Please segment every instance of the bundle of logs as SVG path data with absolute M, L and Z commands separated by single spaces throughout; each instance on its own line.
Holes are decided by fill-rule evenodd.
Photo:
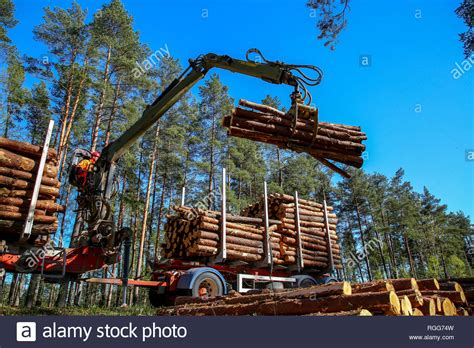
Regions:
M 165 226 L 165 242 L 162 251 L 162 258 L 183 258 L 210 257 L 218 255 L 220 250 L 220 236 L 222 232 L 221 219 L 221 212 L 197 209 L 177 205 L 174 209 L 176 213 L 167 216 L 167 222 Z M 264 257 L 264 236 L 263 201 L 249 207 L 240 215 L 226 214 L 226 247 L 227 253 L 226 260 L 236 260 L 250 262 L 262 261 Z M 274 265 L 294 265 L 297 261 L 297 246 L 294 197 L 288 195 L 278 194 L 269 195 L 269 247 Z M 326 227 L 322 204 L 300 199 L 300 219 L 301 253 L 305 268 L 323 270 L 330 266 Z M 328 219 L 327 226 L 330 232 L 334 266 L 340 268 L 341 264 L 340 250 L 337 243 L 336 228 L 337 217 L 331 212 L 333 207 L 328 207 Z
M 325 221 L 324 205 L 308 200 L 302 199 L 298 199 L 299 217 L 299 224 L 302 256 L 305 267 L 325 269 L 329 264 L 329 250 L 327 234 L 327 227 L 331 238 L 331 250 L 333 258 L 333 265 L 337 268 L 342 268 L 341 262 L 340 249 L 337 240 L 336 230 L 337 218 L 331 206 L 326 206 L 328 222 Z M 284 257 L 284 264 L 290 264 L 295 263 L 297 252 L 297 228 L 295 198 L 292 196 L 284 194 L 270 194 L 268 197 L 268 206 L 269 218 L 280 221 L 280 225 L 275 225 L 272 234 L 272 240 L 280 246 L 280 252 Z M 264 202 L 263 199 L 258 202 L 245 208 L 241 213 L 242 216 L 251 217 L 263 216 L 264 208 Z
M 22 232 L 28 214 L 43 147 L 23 142 L 16 141 L 0 137 L 0 229 L 1 239 L 15 241 Z M 39 242 L 57 230 L 58 222 L 55 213 L 63 211 L 63 207 L 55 203 L 59 194 L 60 182 L 56 179 L 58 172 L 58 158 L 55 150 L 50 148 L 43 174 L 34 216 L 34 222 L 31 240 Z
M 221 212 L 197 209 L 181 206 L 174 206 L 176 214 L 167 216 L 167 222 L 165 225 L 165 243 L 161 253 L 164 258 L 209 257 L 218 255 L 220 243 L 221 219 Z M 237 260 L 249 262 L 254 262 L 262 260 L 263 250 L 263 222 L 261 218 L 248 218 L 230 214 L 226 214 L 226 238 L 227 260 Z M 275 250 L 274 255 L 280 256 Z
M 229 116 L 224 117 L 222 125 L 228 129 L 228 135 L 244 138 L 275 145 L 283 149 L 288 149 L 298 152 L 308 153 L 326 166 L 346 177 L 351 177 L 346 171 L 335 165 L 332 161 L 358 168 L 362 167 L 363 161 L 362 154 L 366 147 L 361 142 L 367 139 L 366 133 L 361 132 L 360 127 L 324 122 L 318 122 L 318 109 L 311 109 L 296 118 L 292 115 L 268 106 L 254 103 L 241 99 L 239 103 L 241 107 L 236 107 Z
M 225 297 L 202 298 L 190 297 L 177 297 L 174 307 L 162 308 L 158 310 L 158 315 L 195 315 L 199 316 L 208 315 L 212 316 L 221 315 L 306 315 L 323 316 L 332 315 L 339 316 L 356 315 L 360 316 L 383 315 L 428 316 L 441 315 L 454 316 L 459 315 L 463 316 L 472 315 L 467 303 L 462 287 L 456 282 L 439 282 L 435 279 L 426 279 L 417 281 L 412 278 L 403 279 L 381 280 L 367 283 L 351 284 L 347 282 L 341 282 L 309 287 L 278 290 L 254 290 L 244 294 L 240 294 L 233 291 Z

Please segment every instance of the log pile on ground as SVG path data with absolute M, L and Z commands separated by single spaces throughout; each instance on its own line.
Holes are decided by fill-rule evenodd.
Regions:
M 16 141 L 0 137 L 0 227 L 1 239 L 14 241 L 22 233 L 30 205 L 42 151 L 42 147 L 23 142 Z M 43 174 L 34 216 L 33 239 L 43 240 L 48 235 L 56 231 L 58 223 L 55 213 L 63 211 L 63 207 L 55 203 L 59 194 L 60 182 L 56 179 L 58 172 L 58 158 L 55 150 L 50 148 Z
M 311 315 L 315 316 L 324 315 L 388 315 L 392 316 L 401 315 L 409 316 L 440 315 L 454 316 L 459 315 L 472 315 L 472 312 L 461 297 L 462 289 L 442 290 L 443 284 L 438 282 L 434 279 L 428 279 L 417 281 L 409 278 L 405 279 L 382 280 L 366 283 L 351 285 L 347 282 L 334 283 L 309 287 L 279 290 L 261 290 L 242 295 L 234 292 L 225 297 L 204 298 L 178 297 L 175 306 L 158 309 L 158 315 L 195 315 L 199 316 L 236 315 Z
M 447 291 L 456 291 L 461 293 L 461 297 L 466 299 L 470 311 L 474 313 L 474 278 L 453 278 L 446 280 L 440 280 L 440 289 Z
M 329 264 L 329 248 L 326 228 L 328 228 L 331 236 L 331 251 L 333 255 L 333 260 L 335 268 L 342 268 L 340 250 L 337 240 L 336 230 L 337 218 L 333 211 L 333 207 L 327 206 L 327 214 L 328 220 L 326 225 L 324 210 L 323 205 L 309 200 L 298 199 L 299 211 L 299 216 L 300 234 L 303 258 L 305 267 L 325 269 Z M 276 225 L 272 234 L 273 241 L 279 245 L 279 250 L 284 259 L 284 264 L 290 264 L 295 263 L 297 248 L 297 228 L 295 198 L 292 196 L 284 194 L 272 194 L 268 196 L 268 204 L 269 218 L 280 221 L 282 224 Z M 263 216 L 264 210 L 264 202 L 263 199 L 258 202 L 245 208 L 241 213 L 242 216 L 251 217 Z
M 348 173 L 333 163 L 335 162 L 359 168 L 363 165 L 362 154 L 366 148 L 361 142 L 367 139 L 366 134 L 361 131 L 360 127 L 324 122 L 318 122 L 318 109 L 303 113 L 295 120 L 293 116 L 268 106 L 254 103 L 241 99 L 239 102 L 240 106 L 235 108 L 230 115 L 225 117 L 222 122 L 223 126 L 228 129 L 228 135 L 243 138 L 275 145 L 283 149 L 288 149 L 298 152 L 308 153 L 322 163 L 345 177 L 349 177 Z
M 220 246 L 221 220 L 221 212 L 197 209 L 192 209 L 188 207 L 175 206 L 175 214 L 167 216 L 168 220 L 165 226 L 165 242 L 162 254 L 163 258 L 185 258 L 210 257 L 218 255 Z M 336 233 L 337 218 L 332 212 L 332 207 L 327 207 L 329 211 L 327 225 L 324 217 L 323 206 L 318 203 L 300 199 L 300 216 L 302 256 L 305 268 L 323 270 L 330 266 L 326 227 L 330 232 L 334 264 L 337 268 L 341 267 L 341 259 Z M 226 238 L 227 260 L 232 261 L 258 262 L 264 260 L 264 236 L 263 203 L 260 202 L 246 209 L 242 215 L 226 214 Z M 295 265 L 297 261 L 297 246 L 294 197 L 287 195 L 275 194 L 269 196 L 269 243 L 274 265 Z

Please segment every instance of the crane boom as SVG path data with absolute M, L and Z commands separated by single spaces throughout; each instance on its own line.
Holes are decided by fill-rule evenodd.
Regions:
M 113 194 L 114 173 L 117 160 L 149 129 L 200 80 L 213 68 L 218 68 L 233 72 L 258 78 L 264 81 L 275 84 L 284 84 L 294 87 L 292 96 L 293 103 L 300 102 L 308 97 L 310 103 L 311 97 L 304 85 L 316 85 L 322 80 L 322 71 L 317 67 L 309 65 L 291 65 L 276 61 L 275 62 L 266 60 L 258 49 L 250 49 L 247 53 L 246 60 L 235 59 L 227 55 L 219 55 L 211 53 L 200 56 L 194 60 L 189 60 L 190 65 L 183 73 L 170 84 L 152 104 L 147 106 L 142 115 L 135 123 L 118 138 L 103 149 L 100 157 L 96 163 L 92 177 L 88 181 L 87 188 L 78 195 L 78 204 L 88 225 L 88 236 L 94 239 L 94 243 L 104 245 L 105 239 L 108 248 L 112 249 L 118 245 L 119 241 L 116 235 L 116 230 L 109 202 Z M 311 78 L 302 72 L 301 69 L 309 69 L 317 72 L 318 78 Z M 261 62 L 249 60 L 249 53 L 254 53 L 260 56 Z M 303 97 L 299 89 L 304 91 Z
M 170 108 L 187 92 L 213 68 L 218 68 L 241 74 L 252 76 L 273 84 L 286 84 L 292 86 L 297 86 L 297 82 L 285 64 L 276 62 L 264 63 L 259 63 L 251 61 L 245 61 L 232 58 L 226 55 L 218 55 L 210 53 L 200 57 L 195 60 L 190 60 L 190 65 L 183 74 L 172 82 L 154 102 L 145 109 L 141 118 L 126 131 L 116 140 L 106 147 L 102 153 L 101 159 L 114 162 L 141 136 L 154 124 L 158 121 L 165 112 Z

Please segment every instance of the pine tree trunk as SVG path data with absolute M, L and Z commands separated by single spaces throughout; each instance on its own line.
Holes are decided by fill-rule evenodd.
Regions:
M 32 274 L 30 280 L 26 296 L 25 303 L 25 307 L 30 308 L 31 308 L 36 305 L 37 298 L 41 279 L 41 275 L 37 274 Z
M 107 294 L 108 288 L 112 285 L 106 284 L 102 284 L 101 287 L 100 297 L 100 301 L 99 302 L 101 307 L 102 307 L 106 306 L 107 300 Z M 107 279 L 108 277 L 108 273 L 109 265 L 102 267 L 102 277 L 103 279 Z
M 8 138 L 9 126 L 10 128 L 11 113 L 10 100 L 7 101 L 7 106 L 6 108 L 7 112 L 7 116 L 6 116 L 4 132 L 3 136 L 4 138 Z
M 48 301 L 48 308 L 51 308 L 53 306 L 53 302 L 55 297 L 55 286 L 56 285 L 52 284 L 50 285 L 50 289 Z
M 155 162 L 157 150 L 157 139 L 159 135 L 160 129 L 159 125 L 156 128 L 152 152 L 150 159 L 150 166 L 148 176 L 147 186 L 145 200 L 145 204 L 143 210 L 143 215 L 142 226 L 140 236 L 139 251 L 137 263 L 136 274 L 136 278 L 140 279 L 142 271 L 144 248 L 145 237 L 147 228 L 147 223 L 149 206 L 153 179 L 153 174 L 155 166 Z M 138 298 L 139 288 L 135 286 L 135 297 Z
M 13 273 L 12 275 L 12 279 L 10 285 L 9 292 L 7 300 L 9 305 L 12 305 L 14 295 L 18 280 L 19 274 L 20 273 Z
M 415 269 L 412 255 L 408 239 L 406 233 L 403 233 L 404 242 L 409 262 L 410 270 L 411 277 L 417 277 Z
M 65 208 L 62 216 L 60 228 L 59 229 L 60 235 L 58 247 L 62 247 L 63 245 L 64 231 L 65 227 L 65 223 L 69 201 L 70 193 L 72 185 L 67 185 L 67 189 L 66 194 L 64 205 Z
M 100 131 L 102 113 L 105 100 L 106 89 L 109 78 L 109 73 L 111 54 L 111 47 L 109 46 L 103 74 L 103 85 L 99 97 L 98 103 L 96 107 L 94 118 L 94 124 L 92 133 L 91 144 L 91 151 L 95 151 L 97 146 L 99 134 L 99 129 Z
M 158 250 L 161 249 L 160 246 L 161 225 L 164 206 L 165 193 L 166 189 L 167 178 L 167 174 L 166 171 L 163 177 L 162 181 L 161 194 L 160 203 L 158 215 L 157 228 L 156 238 L 155 243 L 154 260 L 155 262 L 158 258 Z
M 106 302 L 105 304 L 108 309 L 111 306 L 113 294 L 113 286 L 111 285 L 109 285 L 107 289 L 106 298 Z M 113 264 L 112 267 L 111 273 L 113 277 L 116 277 L 116 264 Z
M 18 274 L 15 280 L 15 284 L 12 284 L 13 288 L 12 295 L 10 299 L 10 305 L 16 307 L 18 307 L 20 304 L 21 293 L 24 283 L 24 274 Z
M 3 276 L 0 277 L 0 304 L 3 304 L 4 302 L 4 296 L 5 282 L 7 273 L 5 271 L 3 275 Z
M 382 245 L 383 241 L 378 231 L 377 225 L 374 218 L 374 214 L 371 205 L 369 204 L 370 215 L 373 223 L 374 225 L 374 232 L 378 241 L 377 244 L 380 255 L 381 261 L 383 266 L 385 277 L 385 278 L 389 278 L 390 276 L 389 272 L 383 251 Z
M 45 284 L 42 278 L 40 278 L 37 295 L 35 306 L 38 307 L 42 306 L 43 302 L 43 298 L 45 286 Z
M 132 247 L 130 259 L 131 261 L 130 274 L 133 274 L 136 269 L 135 258 L 137 254 L 137 238 L 138 232 L 137 234 L 139 223 L 139 211 L 138 205 L 134 212 L 134 222 L 133 227 L 132 242 L 131 247 Z M 138 176 L 136 196 L 136 203 L 140 202 L 141 190 L 141 181 L 142 183 L 141 174 L 142 176 L 141 165 L 138 168 Z M 134 302 L 133 293 L 133 288 L 130 288 L 130 296 L 129 298 L 131 306 Z M 139 163 L 141 164 L 143 160 L 143 151 L 142 144 L 140 144 L 140 158 Z
M 58 294 L 58 296 L 55 303 L 55 307 L 59 308 L 63 308 L 66 306 L 66 302 L 69 286 L 69 280 L 67 279 L 63 279 L 60 284 L 60 288 Z
M 390 233 L 386 232 L 384 232 L 385 239 L 388 247 L 390 263 L 391 267 L 391 278 L 398 278 L 398 270 L 396 266 L 396 263 L 394 254 L 393 245 Z M 381 213 L 382 223 L 385 229 L 385 231 L 387 231 L 389 227 L 384 215 L 383 209 L 382 205 L 380 208 Z
M 61 127 L 59 139 L 58 154 L 58 158 L 62 158 L 63 154 L 63 148 L 66 143 L 64 139 L 68 122 L 69 113 L 70 105 L 71 100 L 73 91 L 73 86 L 74 64 L 76 60 L 76 52 L 73 52 L 70 59 L 69 64 L 70 69 L 69 74 L 67 81 L 66 92 L 64 96 L 64 106 L 62 109 L 63 112 L 61 116 Z
M 105 135 L 105 139 L 104 146 L 106 146 L 109 144 L 111 133 L 113 121 L 115 119 L 115 115 L 117 108 L 117 102 L 120 91 L 121 85 L 121 79 L 120 76 L 117 80 L 115 91 L 110 114 L 108 121 Z
M 359 228 L 363 249 L 365 254 L 364 257 L 367 269 L 368 277 L 369 281 L 372 281 L 373 277 L 372 275 L 372 271 L 370 266 L 369 257 L 366 245 L 363 228 L 362 226 L 360 214 L 358 205 L 356 201 L 355 197 L 353 198 L 356 211 L 357 220 Z
M 74 297 L 75 291 L 77 284 L 77 282 L 71 282 L 69 288 L 66 301 L 66 305 L 68 306 L 72 306 L 74 303 Z

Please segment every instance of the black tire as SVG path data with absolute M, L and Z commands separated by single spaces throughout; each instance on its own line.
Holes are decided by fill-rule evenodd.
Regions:
M 330 276 L 326 276 L 328 277 L 318 278 L 317 280 L 317 284 L 327 284 L 337 282 L 337 279 L 334 278 Z
M 297 275 L 299 276 L 295 276 L 296 280 L 296 282 L 295 287 L 300 288 L 304 288 L 316 285 L 318 284 L 317 280 L 311 276 L 307 275 Z
M 160 307 L 172 305 L 169 300 L 166 294 L 159 294 L 157 290 L 150 287 L 149 292 L 149 299 L 151 304 L 155 307 Z
M 205 296 L 209 297 L 224 296 L 224 286 L 220 278 L 216 274 L 209 272 L 202 272 L 195 280 L 193 286 L 191 290 L 191 296 L 196 297 L 203 297 L 202 291 L 205 289 L 207 295 Z

